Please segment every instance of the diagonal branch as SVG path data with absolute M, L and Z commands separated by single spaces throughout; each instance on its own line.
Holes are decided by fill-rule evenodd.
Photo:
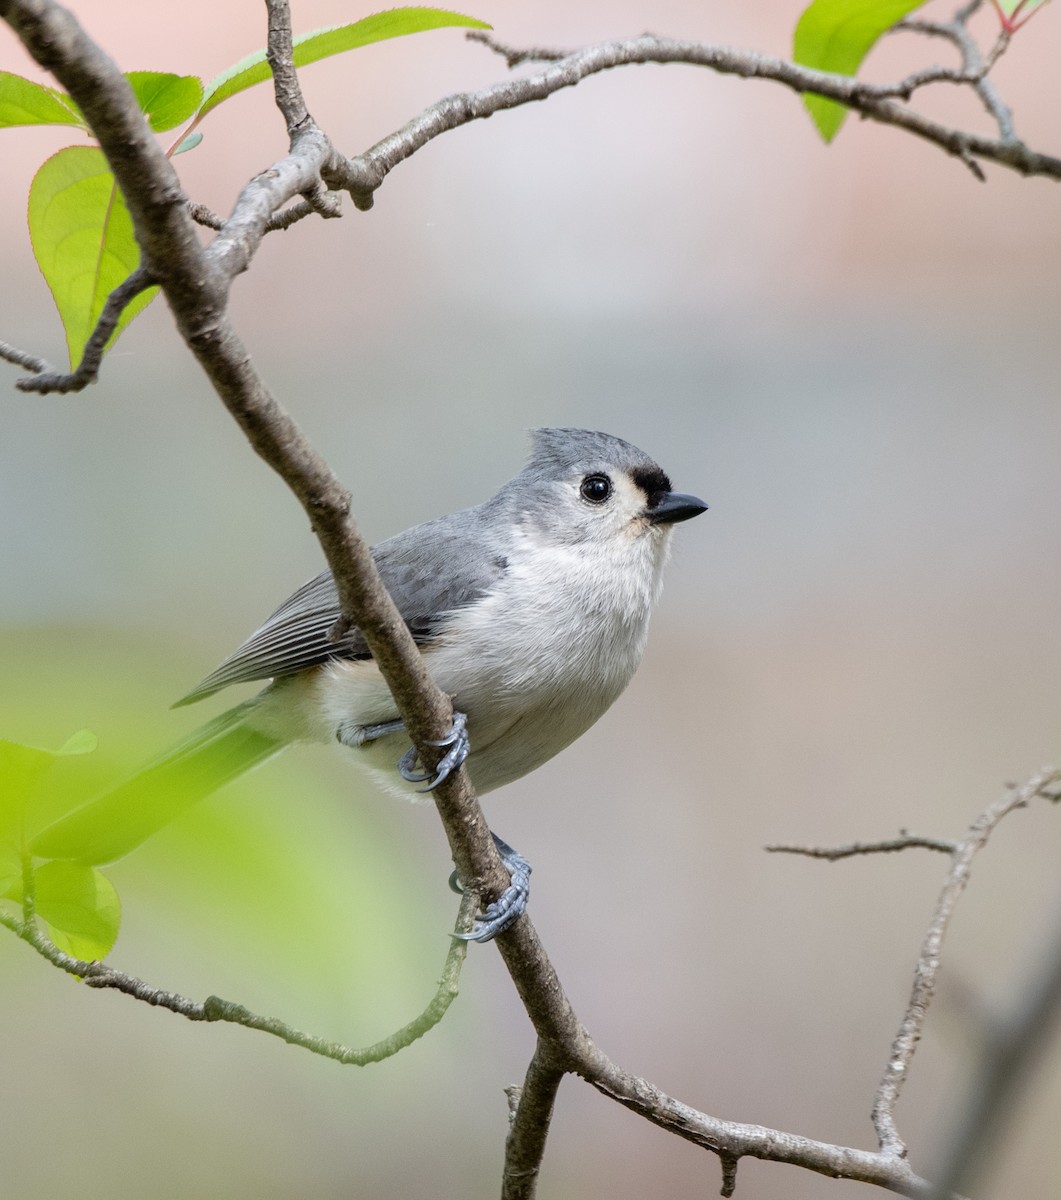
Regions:
M 936 1200 L 935 1187 L 914 1172 L 905 1157 L 826 1143 L 767 1127 L 723 1120 L 700 1111 L 672 1097 L 648 1081 L 624 1071 L 598 1048 L 576 1015 L 530 920 L 524 917 L 496 942 L 539 1038 L 539 1046 L 529 1072 L 532 1101 L 540 1115 L 548 1114 L 559 1071 L 579 1075 L 603 1094 L 631 1109 L 648 1121 L 719 1156 L 726 1181 L 733 1178 L 736 1163 L 742 1156 L 789 1164 L 824 1175 L 871 1183 L 904 1196 Z M 511 1157 L 506 1156 L 506 1165 L 518 1161 L 524 1172 L 522 1197 L 532 1197 L 546 1130 L 536 1139 L 529 1130 L 519 1129 L 510 1136 Z M 519 1127 L 521 1099 L 514 1119 Z M 509 1180 L 505 1186 L 514 1188 L 517 1180 Z
M 128 85 L 115 64 L 89 39 L 73 16 L 51 0 L 0 0 L 0 12 L 38 63 L 53 73 L 79 106 L 96 135 L 126 199 L 146 267 L 152 271 L 164 291 L 183 338 L 255 451 L 279 474 L 304 507 L 335 579 L 344 618 L 360 629 L 395 699 L 396 705 L 424 765 L 431 769 L 442 755 L 438 744 L 450 728 L 453 708 L 428 675 L 414 641 L 380 579 L 368 547 L 351 518 L 349 493 L 267 388 L 227 316 L 228 288 L 235 275 L 246 267 L 275 208 L 313 184 L 318 176 L 317 161 L 331 154 L 327 140 L 314 126 L 298 135 L 299 150 L 248 183 L 240 194 L 236 213 L 207 249 L 203 250 L 171 164 L 151 134 Z M 460 879 L 488 901 L 497 898 L 509 881 L 464 770 L 455 772 L 434 792 Z
M 227 315 L 228 291 L 234 277 L 247 267 L 276 213 L 295 196 L 320 197 L 319 187 L 345 188 L 363 208 L 392 168 L 445 130 L 552 94 L 600 71 L 634 63 L 686 63 L 740 76 L 772 79 L 798 92 L 811 91 L 843 102 L 874 120 L 904 128 L 970 163 L 981 158 L 1027 172 L 1061 179 L 1061 160 L 1033 152 L 1021 143 L 981 137 L 932 123 L 896 101 L 910 81 L 887 87 L 811 71 L 780 59 L 707 45 L 646 36 L 587 48 L 557 60 L 540 73 L 441 101 L 357 159 L 342 159 L 311 120 L 297 123 L 289 155 L 246 185 L 216 239 L 204 250 L 172 167 L 158 148 L 118 68 L 88 39 L 72 16 L 49 0 L 0 0 L 0 11 L 40 65 L 52 71 L 78 104 L 95 131 L 129 205 L 146 269 L 160 282 L 186 342 L 256 452 L 281 476 L 303 505 L 334 574 L 345 620 L 362 630 L 426 767 L 434 766 L 441 752 L 432 743 L 449 729 L 452 707 L 429 679 L 411 637 L 379 579 L 368 549 L 350 517 L 350 496 L 261 380 Z M 789 1133 L 710 1117 L 619 1068 L 598 1049 L 578 1019 L 530 921 L 525 916 L 498 938 L 498 947 L 540 1040 L 530 1079 L 526 1122 L 547 1117 L 561 1073 L 574 1073 L 645 1118 L 721 1157 L 725 1188 L 732 1188 L 735 1164 L 744 1155 L 797 1165 L 820 1173 L 870 1182 L 907 1196 L 926 1197 L 935 1191 L 909 1167 L 891 1118 L 902 1077 L 912 1055 L 933 989 L 943 931 L 968 875 L 968 861 L 1004 814 L 1043 790 L 1055 777 L 1045 773 L 989 809 L 961 843 L 923 948 L 914 993 L 895 1042 L 875 1112 L 881 1150 L 872 1152 L 818 1142 Z M 473 891 L 494 899 L 507 882 L 464 770 L 441 784 L 435 795 L 459 875 Z M 522 1162 L 535 1171 L 546 1132 L 513 1135 Z M 298 116 L 298 97 L 286 92 L 277 98 L 288 120 Z M 268 0 L 277 30 L 286 18 L 285 0 Z M 76 963 L 87 975 L 103 978 L 92 964 Z M 278 33 L 278 66 L 286 61 Z M 224 1005 L 211 1010 L 224 1020 Z

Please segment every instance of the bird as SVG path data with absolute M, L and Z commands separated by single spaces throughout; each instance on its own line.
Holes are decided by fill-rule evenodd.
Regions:
M 202 727 L 139 774 L 141 786 L 177 770 L 183 787 L 203 796 L 297 741 L 340 743 L 385 789 L 405 796 L 432 789 L 463 763 L 477 794 L 487 794 L 535 770 L 588 730 L 623 692 L 641 661 L 674 525 L 707 510 L 702 499 L 673 491 L 668 476 L 654 460 L 630 443 L 606 433 L 566 427 L 533 430 L 527 466 L 482 504 L 413 526 L 372 548 L 375 563 L 437 686 L 452 698 L 454 715 L 441 762 L 433 775 L 420 769 L 392 697 L 357 627 L 333 639 L 341 609 L 333 577 L 327 569 L 294 592 L 248 639 L 175 705 L 195 704 L 232 685 L 267 681 L 263 691 Z M 511 925 L 527 906 L 530 864 L 502 839 L 492 835 L 512 880 L 502 897 L 483 910 L 467 938 L 486 942 Z

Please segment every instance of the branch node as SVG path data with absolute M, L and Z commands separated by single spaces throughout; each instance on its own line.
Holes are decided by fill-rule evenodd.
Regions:
M 732 1197 L 735 1192 L 739 1157 L 725 1153 L 719 1152 L 719 1158 L 722 1174 L 722 1185 L 720 1191 L 722 1197 Z
M 223 219 L 206 205 L 190 201 L 188 206 L 190 218 L 198 224 L 219 232 L 223 227 Z

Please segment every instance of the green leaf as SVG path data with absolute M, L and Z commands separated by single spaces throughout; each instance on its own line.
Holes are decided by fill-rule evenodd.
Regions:
M 217 788 L 279 751 L 281 744 L 242 725 L 243 707 L 238 707 L 215 718 L 114 786 L 52 822 L 30 839 L 30 850 L 37 857 L 70 859 L 99 865 L 123 857 Z
M 924 4 L 927 0 L 813 0 L 800 17 L 794 36 L 794 60 L 802 65 L 842 75 L 855 75 L 864 58 L 881 35 L 909 13 Z M 848 111 L 846 106 L 836 101 L 807 93 L 804 102 L 823 139 L 828 143 L 836 135 Z
M 1022 15 L 1030 15 L 1034 10 L 1043 6 L 1048 0 L 996 0 L 1000 9 L 1008 16 L 1013 16 L 1019 8 Z
M 172 152 L 172 156 L 184 153 L 193 149 L 198 146 L 203 139 L 203 134 L 199 132 L 193 132 L 184 138 L 176 147 Z
M 22 744 L 0 739 L 0 844 L 18 849 L 21 843 L 23 818 L 27 804 L 45 774 L 54 762 L 55 756 L 53 752 Z
M 57 756 L 70 756 L 87 754 L 96 751 L 98 744 L 98 739 L 94 733 L 87 729 L 81 729 L 72 734 L 56 753 Z
M 90 866 L 69 862 L 47 862 L 35 871 L 36 910 L 47 924 L 53 941 L 62 949 L 76 957 L 91 961 L 102 959 L 110 952 L 116 940 L 120 924 L 120 902 L 113 886 L 102 873 Z
M 87 124 L 70 99 L 61 92 L 11 73 L 0 71 L 0 127 L 48 124 L 65 125 L 88 129 Z
M 139 265 L 139 249 L 134 238 L 131 217 L 100 149 L 68 146 L 47 160 L 34 177 L 29 196 L 29 225 L 34 254 L 48 284 L 64 324 L 72 367 L 76 366 L 109 295 Z M 108 345 L 155 296 L 157 287 L 139 295 L 125 310 Z
M 198 77 L 159 72 L 133 71 L 125 75 L 152 130 L 160 132 L 173 128 L 193 115 L 203 100 L 203 85 Z
M 431 29 L 456 26 L 489 29 L 490 25 L 479 20 L 453 12 L 425 7 L 405 7 L 374 14 L 350 24 L 313 31 L 294 39 L 293 60 L 296 67 L 305 66 L 315 61 L 375 42 Z M 207 87 L 198 119 L 228 98 L 271 77 L 271 71 L 264 51 L 259 51 L 244 59 L 214 79 Z
M 85 728 L 73 734 L 58 751 L 54 751 L 0 739 L 0 854 L 4 847 L 14 848 L 16 861 L 21 847 L 23 818 L 28 802 L 32 799 L 45 775 L 59 757 L 84 754 L 95 750 L 97 742 L 95 735 Z

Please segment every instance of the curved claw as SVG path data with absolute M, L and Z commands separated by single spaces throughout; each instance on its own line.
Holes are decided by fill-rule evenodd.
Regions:
M 489 941 L 511 926 L 526 910 L 529 898 L 530 876 L 532 868 L 529 862 L 503 840 L 491 834 L 503 863 L 510 874 L 510 884 L 498 899 L 483 910 L 472 929 L 467 933 L 450 935 L 459 940 L 485 942 Z M 451 877 L 451 887 L 455 881 L 455 877 Z
M 397 764 L 399 773 L 409 782 L 416 783 L 430 780 L 426 787 L 418 790 L 422 792 L 431 791 L 463 764 L 470 751 L 470 743 L 466 727 L 468 719 L 464 713 L 454 710 L 452 723 L 446 738 L 428 743 L 440 747 L 450 747 L 438 763 L 434 777 L 429 772 L 416 769 L 417 755 L 416 748 L 412 747 L 402 755 Z

